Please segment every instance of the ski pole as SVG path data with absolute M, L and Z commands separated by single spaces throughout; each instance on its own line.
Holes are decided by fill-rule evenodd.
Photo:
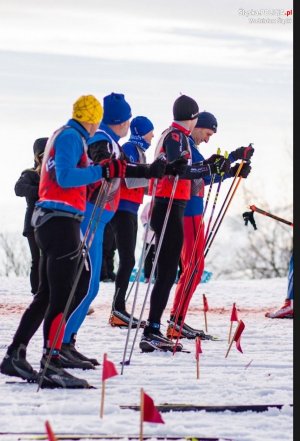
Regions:
M 59 336 L 61 332 L 72 301 L 86 261 L 90 247 L 91 247 L 97 227 L 99 223 L 100 219 L 107 197 L 106 197 L 109 193 L 112 183 L 110 182 L 105 193 L 103 191 L 101 200 L 102 201 L 98 200 L 99 204 L 101 203 L 100 209 L 100 213 L 98 213 L 97 221 L 94 229 L 94 233 L 88 238 L 87 245 L 83 248 L 82 255 L 82 259 L 78 268 L 76 276 L 69 295 L 61 318 L 59 323 L 52 343 L 43 369 L 40 376 L 38 384 L 37 393 L 42 385 L 44 379 L 45 373 L 49 365 L 51 357 Z
M 238 177 L 243 165 L 244 161 L 242 160 L 235 175 L 234 179 L 228 192 L 223 203 L 216 219 L 213 225 L 212 229 L 208 238 L 208 241 L 211 237 L 211 240 L 209 244 L 209 248 L 204 253 L 202 252 L 195 265 L 187 285 L 187 290 L 189 290 L 196 273 L 198 266 L 206 256 L 208 252 L 223 219 L 229 206 L 242 177 L 240 177 L 233 191 L 233 193 L 227 205 L 215 232 L 213 235 L 213 233 L 217 222 L 223 209 L 235 182 L 237 177 Z M 188 307 L 188 303 L 187 299 L 185 299 L 183 312 L 183 316 L 181 326 L 179 332 L 178 337 L 174 346 L 174 350 L 173 354 L 175 353 L 176 347 L 178 344 L 179 339 L 184 322 L 184 319 L 186 315 Z M 206 247 L 208 242 L 204 243 Z
M 146 252 L 145 253 L 146 243 L 145 243 L 150 227 L 150 219 L 151 219 L 154 202 L 154 197 L 156 190 L 158 179 L 157 181 L 157 177 L 154 181 L 152 190 L 151 195 L 152 198 L 150 204 L 148 215 L 148 222 L 146 226 L 145 234 L 143 244 L 141 256 L 139 260 L 138 269 L 133 282 L 127 295 L 125 299 L 126 303 L 135 283 L 140 276 L 140 275 L 144 262 L 154 238 L 154 234 L 149 244 L 149 246 Z M 161 153 L 158 157 L 163 158 L 165 158 L 165 154 Z
M 146 251 L 145 249 L 145 254 L 143 260 L 142 259 L 142 253 L 139 261 L 139 266 L 142 265 L 142 267 L 143 267 L 145 260 L 149 252 L 150 248 L 150 247 L 153 243 L 154 239 L 154 235 L 149 243 L 149 246 Z M 128 299 L 135 284 L 137 280 L 138 276 L 138 270 L 137 273 L 135 275 L 134 279 L 128 292 L 125 299 L 125 301 L 126 303 Z M 139 267 L 138 268 L 139 270 Z
M 150 280 L 152 280 L 156 267 L 159 255 L 163 240 L 168 220 L 172 206 L 175 193 L 179 177 L 179 175 L 176 175 L 174 181 L 171 193 L 168 204 L 164 221 L 157 246 L 154 260 L 150 276 Z M 151 285 L 149 282 L 145 296 L 141 311 L 133 341 L 129 358 L 124 364 L 129 365 L 131 360 L 132 355 L 138 332 L 141 324 L 142 318 L 146 304 L 147 299 L 150 289 Z
M 107 189 L 109 185 L 106 180 L 102 182 L 94 205 L 93 208 L 90 219 L 87 226 L 86 230 L 77 254 L 72 258 L 74 258 L 78 257 L 82 252 L 87 240 L 88 236 L 89 236 L 92 224 L 93 224 L 96 213 L 97 208 L 99 207 L 102 201 L 103 197 L 103 196 L 107 191 Z
M 187 287 L 188 290 L 196 273 L 196 269 L 203 259 L 206 257 L 212 243 L 214 239 L 222 221 L 225 215 L 228 208 L 240 182 L 241 178 L 240 176 L 239 179 L 228 202 L 224 212 L 218 225 L 216 230 L 215 230 L 213 235 L 209 244 L 209 248 L 204 252 L 206 253 L 201 253 L 200 257 L 197 261 L 194 268 Z M 185 318 L 188 306 L 188 302 L 184 307 L 183 314 L 183 318 Z M 241 168 L 240 166 L 236 173 L 236 177 L 239 173 L 239 171 Z M 214 228 L 216 223 L 215 221 L 213 228 Z M 230 189 L 229 192 L 227 193 L 230 193 Z
M 224 176 L 224 174 L 222 174 L 218 183 L 218 184 L 215 196 L 212 207 L 211 213 L 209 219 L 208 225 L 207 226 L 207 230 L 206 230 L 204 242 L 206 242 L 208 235 L 210 227 L 211 222 L 213 217 L 216 206 L 220 191 L 222 182 L 223 182 Z M 225 152 L 224 158 L 225 157 L 227 160 L 228 156 L 228 152 Z
M 213 233 L 215 227 L 219 219 L 224 208 L 228 198 L 231 192 L 234 187 L 236 180 L 239 175 L 245 161 L 246 160 L 242 159 L 237 170 L 233 180 L 227 194 L 225 198 L 215 221 L 212 228 L 205 245 L 206 246 L 210 239 Z M 253 143 L 249 143 L 249 148 L 252 147 Z
M 284 223 L 293 227 L 293 223 L 277 216 L 259 208 L 254 205 L 250 205 L 249 208 L 254 212 L 256 212 L 262 214 L 266 216 L 274 219 Z
M 205 243 L 206 247 L 204 255 L 204 259 L 206 257 L 213 242 L 218 231 L 226 213 L 232 200 L 235 193 L 241 181 L 242 177 L 243 176 L 239 176 L 238 180 L 234 188 L 231 196 L 227 204 L 216 228 L 214 233 L 212 229 L 211 233 L 213 233 L 211 236 L 210 242 Z M 240 165 L 238 170 L 237 171 L 237 175 L 239 172 L 239 170 L 242 168 L 243 160 Z M 216 224 L 216 222 L 215 221 L 214 228 Z
M 206 212 L 210 197 L 213 185 L 215 178 L 215 174 L 213 174 L 211 178 L 211 180 L 206 200 L 203 212 L 201 221 L 198 227 L 194 245 L 192 250 L 192 254 L 190 260 L 189 267 L 187 273 L 185 282 L 183 288 L 182 295 L 175 313 L 174 322 L 174 326 L 171 331 L 171 340 L 173 337 L 173 335 L 175 331 L 176 326 L 178 322 L 180 312 L 182 308 L 182 305 L 184 301 L 184 296 L 187 280 L 188 280 L 191 269 L 192 263 L 194 259 L 194 255 L 195 255 L 199 240 L 201 231 L 203 227 L 204 221 L 204 217 Z M 219 148 L 218 150 L 218 155 L 219 153 Z
M 197 234 L 190 261 L 190 266 L 188 272 L 187 272 L 182 294 L 178 308 L 175 318 L 174 326 L 171 335 L 173 336 L 179 317 L 180 312 L 182 308 L 185 309 L 184 305 L 188 305 L 189 302 L 193 293 L 189 293 L 190 289 L 196 273 L 198 270 L 198 265 L 196 264 L 193 269 L 191 275 L 191 266 L 194 260 L 194 259 L 198 245 L 201 230 L 203 225 L 203 221 L 205 213 L 204 211 L 199 228 L 198 229 Z M 225 174 L 222 174 L 219 181 L 216 192 L 207 228 L 207 230 L 205 235 L 204 244 L 207 237 L 209 229 L 214 213 L 220 191 L 222 182 Z M 174 347 L 173 351 L 173 355 L 175 354 L 178 343 L 181 333 L 184 322 L 184 320 L 182 320 L 180 325 L 180 329 Z M 225 152 L 224 156 L 227 160 L 228 156 L 228 152 Z M 200 257 L 203 253 L 203 246 L 201 250 Z M 220 154 L 220 149 L 218 149 L 218 154 Z M 213 182 L 215 177 L 214 177 L 211 182 Z M 199 259 L 196 261 L 199 262 Z
M 236 180 L 241 170 L 243 165 L 243 161 L 241 161 L 235 175 L 233 180 L 228 191 L 220 209 L 212 227 L 212 228 L 207 238 L 206 239 L 205 247 L 210 240 L 216 226 L 217 222 L 218 222 L 226 203 L 229 197 L 231 192 L 233 189 L 236 182 Z
M 144 260 L 146 245 L 146 240 L 147 236 L 150 226 L 150 222 L 152 214 L 154 204 L 154 200 L 158 181 L 158 179 L 156 178 L 153 185 L 151 201 L 149 209 L 149 217 L 145 232 L 145 237 L 143 243 L 142 252 L 140 260 L 140 263 L 137 274 L 137 282 L 131 312 L 127 333 L 123 356 L 121 371 L 121 376 L 123 373 L 125 360 L 129 339 L 130 334 L 132 327 L 133 320 L 138 291 L 140 280 L 140 275 Z M 149 252 L 149 247 L 148 250 Z

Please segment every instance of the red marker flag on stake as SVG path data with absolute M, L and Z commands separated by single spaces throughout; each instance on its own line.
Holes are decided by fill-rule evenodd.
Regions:
M 225 358 L 228 356 L 229 352 L 234 341 L 236 342 L 236 346 L 238 350 L 242 353 L 243 353 L 240 343 L 241 335 L 245 328 L 245 325 L 243 321 L 241 320 L 239 320 L 237 328 L 228 348 Z
M 207 299 L 204 293 L 203 296 L 203 308 L 204 312 L 205 326 L 206 332 L 208 332 L 207 321 L 207 316 L 206 314 L 209 309 Z
M 233 340 L 236 342 L 236 346 L 238 350 L 242 353 L 243 353 L 240 342 L 242 332 L 244 331 L 245 327 L 244 321 L 240 320 Z
M 46 420 L 45 425 L 46 431 L 48 439 L 48 441 L 57 441 L 57 439 L 53 431 L 49 422 L 47 421 Z
M 204 293 L 203 296 L 203 302 L 204 310 L 206 313 L 209 309 L 209 308 L 206 296 L 205 295 Z
M 200 362 L 200 353 L 202 353 L 201 344 L 201 340 L 199 336 L 197 336 L 195 340 L 195 351 L 196 365 L 197 379 L 201 378 L 200 377 L 199 360 Z
M 236 308 L 235 303 L 233 303 L 232 312 L 231 311 L 230 325 L 228 341 L 228 343 L 230 343 L 231 337 L 232 328 L 233 324 L 233 321 L 238 321 L 237 309 Z
M 156 407 L 155 407 L 153 399 L 148 395 L 144 392 L 143 388 L 141 388 L 141 392 L 140 396 L 141 400 L 140 407 L 140 438 L 139 436 L 140 441 L 143 441 L 143 423 L 146 422 L 154 423 L 163 424 L 165 423 Z
M 164 420 L 162 419 L 161 415 L 155 406 L 153 400 L 150 396 L 145 393 L 144 394 L 144 411 L 143 420 L 144 422 L 157 423 L 164 424 Z
M 102 390 L 101 397 L 100 414 L 100 418 L 103 418 L 104 407 L 105 391 L 105 381 L 110 378 L 114 376 L 118 375 L 118 373 L 115 366 L 113 362 L 107 360 L 107 356 L 106 352 L 103 356 L 103 360 L 102 379 Z
M 238 316 L 236 307 L 236 303 L 233 303 L 233 305 L 231 315 L 230 321 L 232 322 L 234 321 L 238 321 Z
M 202 353 L 201 343 L 201 339 L 198 335 L 195 340 L 195 354 L 196 360 L 199 360 L 199 356 L 201 352 Z
M 103 381 L 104 381 L 114 376 L 118 375 L 118 373 L 114 364 L 114 363 L 108 360 L 107 359 L 107 354 L 104 354 L 103 361 L 102 380 Z

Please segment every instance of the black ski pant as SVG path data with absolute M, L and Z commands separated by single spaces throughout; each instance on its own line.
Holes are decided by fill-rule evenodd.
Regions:
M 36 294 L 38 290 L 39 280 L 39 269 L 40 251 L 36 243 L 35 237 L 34 235 L 34 231 L 27 233 L 26 237 L 29 245 L 31 256 L 30 280 L 32 294 Z
M 160 323 L 161 318 L 168 301 L 171 289 L 176 279 L 177 271 L 183 240 L 183 218 L 185 207 L 185 202 L 175 200 L 172 205 L 157 262 L 157 270 L 155 283 L 151 293 L 149 314 L 148 319 L 151 322 Z M 151 219 L 151 227 L 155 233 L 155 243 L 157 248 L 161 234 L 163 225 L 167 210 L 169 199 L 156 198 Z
M 135 264 L 135 252 L 137 233 L 138 222 L 137 219 L 137 215 L 126 211 L 117 211 L 112 220 L 116 238 L 116 243 L 119 256 L 119 265 L 116 276 L 115 287 L 115 292 L 113 304 L 113 308 L 119 311 L 125 311 L 125 298 L 131 274 Z
M 8 351 L 18 348 L 21 343 L 27 346 L 30 340 L 44 320 L 44 348 L 50 347 L 61 318 L 75 279 L 77 273 L 80 257 L 72 258 L 77 253 L 80 243 L 80 224 L 76 219 L 61 217 L 53 217 L 35 231 L 36 240 L 38 245 L 41 250 L 41 256 L 39 280 L 39 286 L 38 291 L 33 300 L 22 316 L 21 320 Z M 77 287 L 75 296 L 66 317 L 66 319 L 81 301 L 87 289 L 89 278 L 89 273 L 85 265 Z M 61 335 L 55 348 L 60 349 Z
M 102 264 L 101 271 L 100 280 L 108 279 L 110 278 L 114 280 L 115 276 L 114 271 L 114 258 L 116 247 L 116 242 L 114 230 L 111 221 L 106 224 L 104 232 L 103 241 L 103 247 Z
M 149 244 L 147 243 L 145 250 L 145 256 L 146 254 L 144 265 L 144 277 L 148 279 L 150 278 L 150 276 L 152 268 L 155 255 L 155 244 Z

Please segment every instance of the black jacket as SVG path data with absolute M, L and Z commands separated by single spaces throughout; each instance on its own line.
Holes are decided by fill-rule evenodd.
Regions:
M 34 168 L 30 169 L 24 170 L 15 185 L 15 195 L 26 198 L 27 207 L 25 215 L 24 224 L 23 235 L 27 236 L 28 233 L 32 233 L 34 229 L 31 225 L 31 219 L 35 203 L 39 199 L 38 193 L 40 178 L 40 176 Z

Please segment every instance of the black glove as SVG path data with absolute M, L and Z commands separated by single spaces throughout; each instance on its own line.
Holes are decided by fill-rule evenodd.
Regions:
M 252 211 L 250 212 L 244 212 L 243 215 L 242 214 L 245 223 L 245 227 L 246 225 L 247 227 L 249 220 L 252 226 L 253 226 L 254 230 L 257 230 L 257 227 L 254 218 L 254 212 Z
M 253 154 L 254 153 L 254 149 L 250 143 L 248 147 L 242 147 L 238 148 L 230 153 L 230 157 L 234 159 L 233 160 L 232 162 L 234 162 L 238 160 L 249 160 Z
M 147 175 L 146 178 L 162 178 L 163 175 L 164 177 L 166 166 L 166 160 L 164 156 L 160 156 L 152 162 L 148 167 L 146 174 Z
M 118 159 L 106 159 L 98 163 L 101 165 L 102 169 L 102 177 L 108 180 L 112 178 L 123 178 L 125 177 L 126 165 L 127 165 L 126 161 Z
M 215 174 L 219 175 L 222 174 L 226 173 L 225 174 L 229 173 L 230 167 L 231 164 L 229 159 L 227 157 L 227 159 L 222 156 L 218 159 L 212 164 L 209 164 L 211 174 Z
M 184 156 L 180 156 L 179 158 L 174 160 L 171 162 L 166 164 L 165 175 L 174 175 L 172 176 L 180 175 L 184 174 L 186 170 L 188 161 Z
M 248 176 L 251 171 L 251 167 L 250 162 L 244 162 L 239 174 L 242 178 L 247 178 Z M 236 164 L 230 168 L 229 175 L 232 177 L 234 177 L 240 165 L 241 164 Z
M 223 158 L 223 156 L 218 154 L 213 154 L 213 155 L 206 159 L 202 162 L 203 165 L 215 163 L 217 159 L 219 159 Z

